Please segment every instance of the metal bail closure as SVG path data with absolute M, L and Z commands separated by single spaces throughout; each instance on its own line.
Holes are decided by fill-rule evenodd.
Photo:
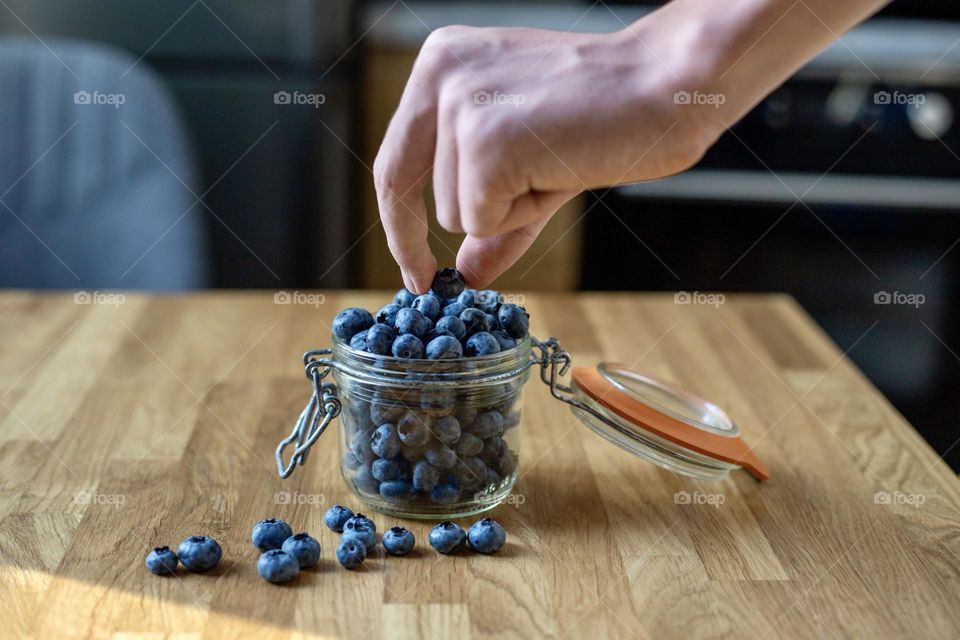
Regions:
M 290 476 L 298 464 L 302 465 L 306 462 L 310 448 L 323 433 L 334 418 L 340 413 L 341 407 L 335 383 L 321 381 L 330 373 L 332 361 L 317 356 L 330 355 L 330 349 L 320 349 L 306 352 L 303 356 L 306 377 L 311 381 L 312 392 L 310 398 L 297 420 L 291 433 L 279 443 L 275 453 L 279 476 L 284 479 Z M 294 449 L 289 462 L 284 461 L 285 448 L 292 445 Z
M 742 467 L 758 480 L 769 479 L 768 469 L 739 436 L 739 428 L 721 408 L 671 383 L 634 371 L 622 364 L 602 363 L 596 367 L 574 367 L 571 374 L 573 394 L 592 416 L 574 410 L 589 427 L 608 440 L 665 468 L 688 475 L 716 479 L 723 477 L 731 468 Z

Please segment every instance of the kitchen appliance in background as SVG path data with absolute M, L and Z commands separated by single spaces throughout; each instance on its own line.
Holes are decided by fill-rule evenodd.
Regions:
M 655 289 L 671 291 L 783 291 L 791 293 L 953 467 L 960 470 L 955 417 L 960 409 L 956 381 L 960 375 L 960 177 L 960 21 L 881 17 L 856 28 L 765 100 L 721 138 L 693 170 L 665 180 L 621 187 L 592 202 L 586 225 L 583 287 L 588 288 Z M 893 3 L 887 14 L 960 18 L 960 7 L 950 3 Z
M 352 107 L 355 75 L 348 52 L 353 41 L 351 0 L 282 0 L 266 3 L 250 0 L 143 0 L 127 3 L 104 0 L 65 2 L 50 0 L 7 0 L 0 9 L 0 36 L 14 35 L 41 40 L 48 37 L 73 38 L 112 45 L 128 51 L 138 63 L 156 70 L 174 93 L 198 153 L 201 182 L 198 193 L 209 208 L 198 204 L 188 215 L 201 217 L 210 240 L 212 287 L 333 287 L 349 285 L 350 258 L 343 259 L 358 221 L 341 213 L 349 210 L 353 157 L 347 147 L 354 146 Z

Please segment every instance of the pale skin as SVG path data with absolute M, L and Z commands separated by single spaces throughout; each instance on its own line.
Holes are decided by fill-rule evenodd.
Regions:
M 729 126 L 844 32 L 885 5 L 887 0 L 675 0 L 618 32 L 603 34 L 565 33 L 533 29 L 446 27 L 433 31 L 423 45 L 373 166 L 380 213 L 390 247 L 408 289 L 421 294 L 429 288 L 438 264 L 429 247 L 424 191 L 432 179 L 438 223 L 447 231 L 466 234 L 455 263 L 471 287 L 485 287 L 523 255 L 559 207 L 584 190 L 665 177 L 690 168 Z M 700 96 L 689 101 L 674 99 L 678 91 Z

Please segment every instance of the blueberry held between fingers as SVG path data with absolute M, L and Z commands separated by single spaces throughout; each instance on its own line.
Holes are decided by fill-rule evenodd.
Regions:
M 178 562 L 177 554 L 167 546 L 163 546 L 152 549 L 146 557 L 145 562 L 146 567 L 153 573 L 159 575 L 167 575 L 175 572 Z
M 350 538 L 345 538 L 341 540 L 336 551 L 336 556 L 339 563 L 347 569 L 354 569 L 360 566 L 363 562 L 367 554 L 365 545 L 360 541 Z
M 455 359 L 463 357 L 463 349 L 460 342 L 452 334 L 447 336 L 440 336 L 432 340 L 427 344 L 426 351 L 426 355 L 428 359 L 436 360 L 443 359 Z
M 383 546 L 388 553 L 395 556 L 402 556 L 406 555 L 412 550 L 415 545 L 415 538 L 413 533 L 403 527 L 396 526 L 384 532 L 382 539 Z
M 339 338 L 345 342 L 349 342 L 354 335 L 361 331 L 370 328 L 374 323 L 373 316 L 365 309 L 354 307 L 348 307 L 337 314 L 332 324 L 333 333 Z
M 281 547 L 282 551 L 294 557 L 298 562 L 300 568 L 306 568 L 314 566 L 318 563 L 321 551 L 320 543 L 306 532 L 296 534 L 286 539 Z
M 208 536 L 196 535 L 184 539 L 179 545 L 177 554 L 182 564 L 191 571 L 198 572 L 207 571 L 214 568 L 219 562 L 222 556 L 222 550 L 219 544 L 212 538 Z
M 420 359 L 424 357 L 424 346 L 422 341 L 417 337 L 411 334 L 405 334 L 398 337 L 394 342 L 392 346 L 392 353 L 394 357 L 406 359 Z
M 503 304 L 498 311 L 498 318 L 502 327 L 509 335 L 515 339 L 520 339 L 527 335 L 529 327 L 529 316 L 523 308 L 514 304 Z
M 261 554 L 257 562 L 257 569 L 260 576 L 272 583 L 283 583 L 291 581 L 299 575 L 300 570 L 300 566 L 297 559 L 292 555 L 280 549 L 272 549 Z
M 457 269 L 451 268 L 445 268 L 440 270 L 436 273 L 430 289 L 440 297 L 446 299 L 455 298 L 463 292 L 465 287 L 465 282 L 463 276 Z
M 466 541 L 466 535 L 463 529 L 458 525 L 449 521 L 445 521 L 438 524 L 429 532 L 429 542 L 432 547 L 442 554 L 452 554 L 462 549 Z
M 344 523 L 354 516 L 353 512 L 348 508 L 339 505 L 335 505 L 327 510 L 324 515 L 324 522 L 328 528 L 337 533 L 342 533 Z
M 292 528 L 286 522 L 278 519 L 270 518 L 259 521 L 254 527 L 251 534 L 251 539 L 254 545 L 263 551 L 280 548 L 285 540 L 293 534 Z
M 485 518 L 471 525 L 467 535 L 469 544 L 471 549 L 479 553 L 486 554 L 491 554 L 496 552 L 502 548 L 506 540 L 506 533 L 502 526 L 497 522 L 489 518 Z
M 500 353 L 500 345 L 496 338 L 488 332 L 483 331 L 474 334 L 469 337 L 464 345 L 464 354 L 468 357 L 482 356 Z
M 384 324 L 376 323 L 369 328 L 366 333 L 365 340 L 366 351 L 379 355 L 387 355 L 391 354 L 391 348 L 396 337 L 396 332 L 390 327 Z

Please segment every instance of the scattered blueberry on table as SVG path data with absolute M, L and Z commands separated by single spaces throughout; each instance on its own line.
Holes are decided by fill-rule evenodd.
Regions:
M 327 510 L 324 515 L 324 522 L 328 528 L 337 533 L 342 533 L 344 523 L 355 516 L 350 509 L 340 505 L 335 505 Z
M 300 568 L 308 568 L 314 566 L 318 563 L 321 551 L 320 543 L 314 538 L 307 533 L 303 532 L 294 535 L 286 539 L 281 548 L 282 551 L 294 557 L 298 562 Z
M 297 559 L 292 555 L 280 549 L 271 549 L 261 554 L 257 562 L 257 570 L 260 576 L 272 583 L 283 583 L 291 581 L 299 575 L 300 570 L 300 566 Z
M 152 549 L 148 554 L 145 560 L 146 567 L 153 573 L 159 575 L 166 575 L 174 573 L 177 567 L 178 561 L 178 557 L 176 553 L 167 546 L 163 546 Z
M 468 531 L 467 536 L 468 542 L 471 549 L 479 553 L 486 554 L 491 554 L 500 550 L 506 542 L 506 534 L 504 528 L 497 522 L 489 518 L 485 518 L 471 525 Z
M 363 545 L 366 552 L 372 551 L 376 544 L 376 535 L 375 528 L 372 524 L 368 525 L 355 517 L 349 520 L 345 523 L 341 540 L 352 539 Z
M 213 569 L 219 562 L 222 556 L 222 550 L 218 542 L 209 536 L 195 535 L 186 538 L 179 545 L 177 554 L 181 563 L 190 571 L 201 572 Z
M 347 569 L 354 569 L 360 566 L 363 562 L 367 555 L 365 545 L 361 542 L 353 538 L 343 537 L 336 551 L 336 556 L 339 563 Z
M 289 524 L 282 520 L 271 518 L 259 521 L 252 530 L 251 539 L 253 544 L 262 551 L 266 551 L 274 549 L 280 549 L 287 538 L 293 535 L 293 531 Z
M 396 556 L 403 556 L 408 554 L 413 548 L 415 544 L 415 538 L 414 534 L 405 528 L 399 526 L 395 526 L 384 532 L 382 539 L 382 543 L 387 553 Z
M 466 535 L 463 529 L 458 525 L 449 521 L 445 521 L 438 524 L 430 530 L 428 539 L 431 546 L 441 554 L 450 554 L 455 553 L 464 547 L 466 539 Z

